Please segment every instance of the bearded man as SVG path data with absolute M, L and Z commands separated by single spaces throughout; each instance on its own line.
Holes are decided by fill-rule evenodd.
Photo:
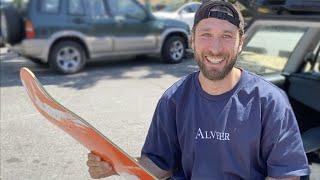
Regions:
M 171 86 L 160 99 L 156 108 L 139 160 L 140 164 L 160 178 L 170 177 L 174 179 L 212 179 L 216 180 L 247 179 L 257 180 L 264 179 L 297 179 L 301 176 L 308 175 L 310 171 L 308 165 L 297 123 L 292 109 L 284 92 L 269 82 L 256 75 L 245 70 L 234 67 L 238 55 L 241 51 L 243 43 L 244 23 L 241 13 L 235 6 L 227 2 L 219 1 L 209 1 L 201 5 L 195 16 L 191 45 L 195 54 L 195 59 L 201 69 L 183 78 Z M 115 174 L 111 166 L 92 153 L 88 154 L 88 163 L 90 175 L 94 178 L 106 177 Z

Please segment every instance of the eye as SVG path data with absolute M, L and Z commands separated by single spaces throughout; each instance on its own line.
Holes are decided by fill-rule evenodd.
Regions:
M 224 38 L 229 38 L 227 39 L 232 38 L 232 35 L 228 34 L 224 34 L 223 37 Z
M 200 35 L 203 37 L 211 37 L 211 34 L 209 33 L 204 33 Z

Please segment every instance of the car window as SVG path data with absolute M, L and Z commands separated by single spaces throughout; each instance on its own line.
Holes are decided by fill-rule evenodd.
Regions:
M 316 47 L 313 51 L 312 54 L 313 54 L 312 57 L 315 58 L 315 62 L 316 61 L 313 67 L 312 68 L 312 64 L 309 60 L 307 63 L 305 67 L 304 68 L 304 72 L 315 72 L 319 73 L 320 71 L 320 52 L 318 52 L 320 47 L 320 41 L 319 41 L 317 46 Z
M 195 13 L 198 9 L 200 6 L 200 4 L 192 4 L 190 7 L 192 13 Z
M 320 40 L 317 47 L 317 48 L 314 53 L 316 54 L 314 55 L 317 55 L 316 59 L 316 63 L 313 70 L 314 70 L 314 71 L 319 73 L 320 71 Z
M 195 13 L 200 6 L 199 4 L 191 4 L 186 6 L 180 11 L 183 13 Z
M 320 41 L 319 41 L 317 46 L 314 50 L 313 52 L 315 60 L 316 60 L 315 65 L 310 69 L 311 71 L 319 73 L 320 71 L 320 51 L 319 53 L 320 49 Z
M 143 20 L 146 18 L 146 14 L 142 7 L 138 5 L 138 4 L 131 0 L 108 0 L 109 5 L 111 13 L 115 16 L 123 16 L 126 18 L 130 19 Z
M 89 0 L 88 2 L 89 8 L 91 12 L 91 15 L 95 18 L 102 18 L 109 17 L 109 16 L 106 10 L 105 4 L 103 0 Z
M 186 13 L 193 13 L 194 11 L 194 10 L 191 5 L 184 7 L 181 12 Z
M 60 0 L 41 0 L 40 3 L 41 1 L 41 6 L 40 8 L 41 12 L 48 13 L 57 13 L 59 10 L 60 4 Z
M 248 69 L 258 74 L 264 74 L 281 72 L 282 71 L 290 56 L 293 51 L 301 38 L 305 34 L 306 28 L 297 27 L 279 26 L 260 26 L 255 33 L 244 48 L 239 58 L 238 62 L 238 66 Z
M 74 15 L 85 15 L 84 4 L 83 0 L 70 0 L 68 1 L 69 3 L 69 14 Z

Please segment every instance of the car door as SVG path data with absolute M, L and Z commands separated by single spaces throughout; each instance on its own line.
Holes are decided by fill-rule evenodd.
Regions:
M 66 20 L 67 18 L 66 24 L 62 25 L 65 26 L 66 26 L 65 29 L 64 34 L 67 34 L 71 36 L 75 34 L 75 33 L 82 34 L 82 35 L 86 34 L 89 28 L 88 23 L 90 21 L 87 15 L 88 12 L 86 10 L 85 1 L 83 0 L 67 0 L 66 2 L 65 0 L 66 16 Z M 72 31 L 72 34 L 69 32 Z
M 113 43 L 114 39 L 114 35 L 117 29 L 114 28 L 114 22 L 109 13 L 106 4 L 104 0 L 86 0 L 86 6 L 89 11 L 89 19 L 90 19 L 88 23 L 89 27 L 90 27 L 88 31 L 89 37 L 88 36 L 87 40 L 89 43 L 93 58 L 98 58 L 104 56 L 108 54 L 114 50 L 114 45 Z
M 297 53 L 297 49 L 306 49 L 305 44 L 301 43 L 306 38 L 310 32 L 310 28 L 307 23 L 301 23 L 293 21 L 266 20 L 258 19 L 250 26 L 246 33 L 246 41 L 244 45 L 244 48 L 238 59 L 237 66 L 251 71 L 262 76 L 271 82 L 282 88 L 284 87 L 285 77 L 281 74 L 288 73 L 293 70 L 289 68 L 295 60 L 293 55 Z M 303 61 L 303 56 L 298 60 Z
M 114 50 L 119 53 L 123 52 L 127 54 L 134 53 L 143 52 L 147 52 L 156 49 L 157 45 L 157 40 L 156 35 L 152 32 L 154 27 L 152 20 L 148 20 L 148 16 L 146 11 L 143 6 L 134 0 L 107 0 L 109 8 L 114 20 L 115 24 L 114 28 L 116 29 L 114 36 L 115 36 L 114 43 Z

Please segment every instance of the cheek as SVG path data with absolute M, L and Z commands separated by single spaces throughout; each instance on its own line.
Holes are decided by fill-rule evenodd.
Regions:
M 194 48 L 199 51 L 199 50 L 203 50 L 209 47 L 209 43 L 206 41 L 200 38 L 198 38 L 194 40 Z
M 225 47 L 225 51 L 223 52 L 228 52 L 230 54 L 234 55 L 238 53 L 239 44 L 238 43 L 234 41 L 229 41 L 231 42 L 226 42 L 225 46 L 223 47 Z
M 240 48 L 239 45 L 240 44 L 235 44 L 233 50 L 233 55 L 237 55 L 240 51 L 242 49 L 238 49 Z

